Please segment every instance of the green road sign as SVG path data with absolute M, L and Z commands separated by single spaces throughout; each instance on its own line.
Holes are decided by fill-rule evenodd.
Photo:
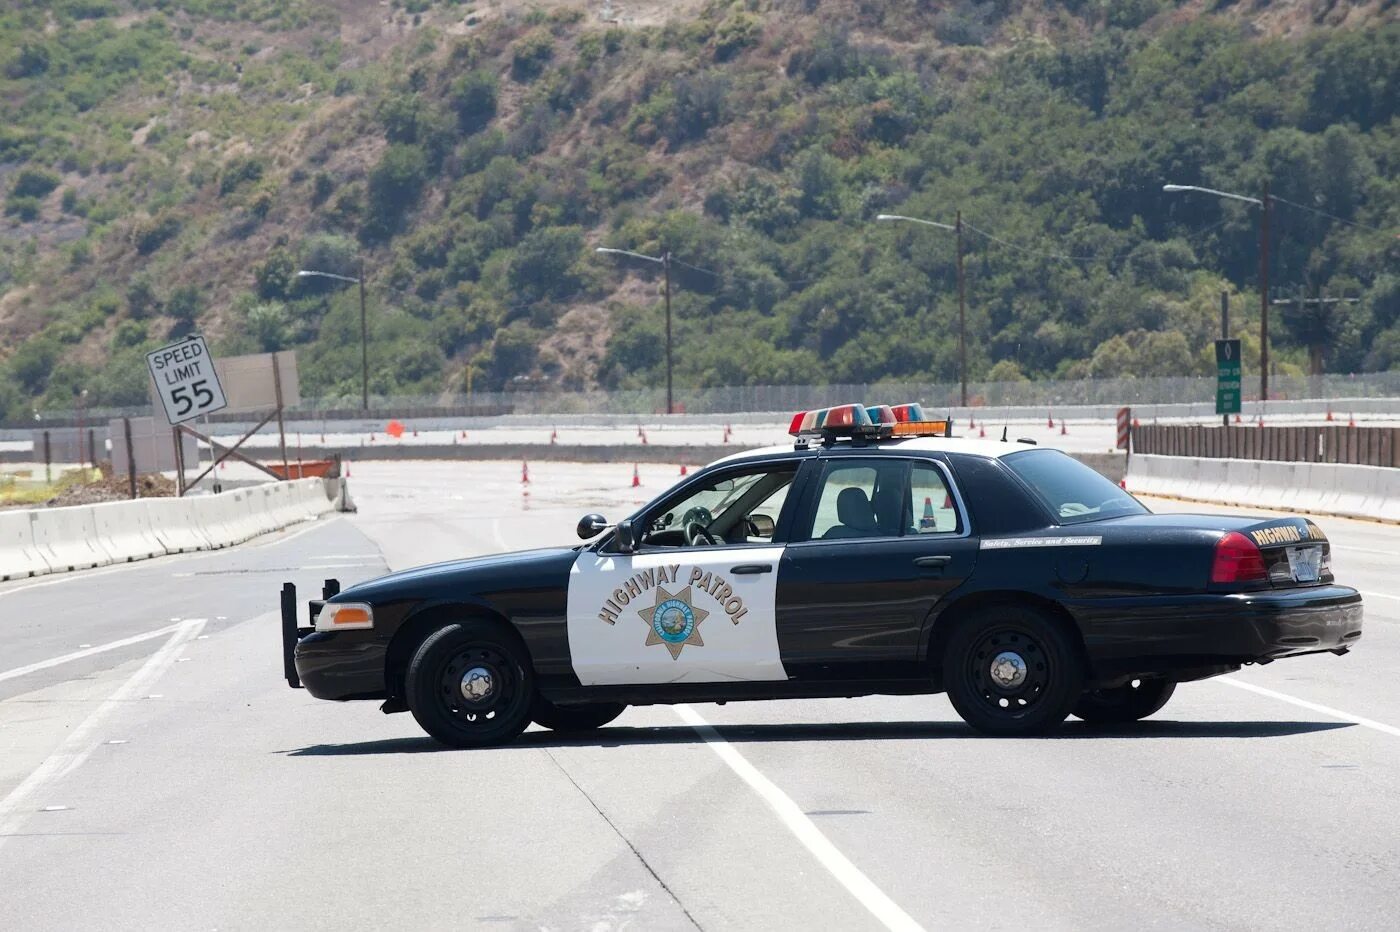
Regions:
M 1241 383 L 1242 371 L 1240 359 L 1241 341 L 1237 339 L 1230 340 L 1223 339 L 1215 341 L 1217 372 L 1216 414 L 1237 414 L 1241 412 Z

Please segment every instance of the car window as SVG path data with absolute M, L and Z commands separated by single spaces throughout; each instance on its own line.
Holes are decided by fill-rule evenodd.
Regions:
M 911 472 L 909 511 L 911 521 L 908 528 L 908 533 L 924 535 L 962 532 L 962 526 L 959 514 L 942 472 L 931 464 L 915 464 Z
M 647 530 L 642 541 L 644 547 L 705 546 L 767 542 L 774 538 L 786 493 L 796 474 L 796 464 L 782 463 L 720 474 L 697 485 L 692 485 L 648 512 L 646 519 Z
M 829 461 L 824 465 L 807 539 L 853 539 L 900 536 L 908 522 L 907 462 L 902 460 L 858 461 Z
M 1005 465 L 1026 482 L 1062 524 L 1080 523 L 1129 514 L 1145 514 L 1148 510 L 1112 482 L 1094 470 L 1066 454 L 1054 450 L 1021 451 L 1002 458 Z

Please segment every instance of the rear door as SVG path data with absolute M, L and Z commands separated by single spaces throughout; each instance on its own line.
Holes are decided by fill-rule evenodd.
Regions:
M 919 652 L 925 620 L 938 602 L 972 573 L 978 549 L 964 506 L 946 464 L 939 459 L 876 455 L 865 457 L 843 455 L 824 458 L 808 466 L 817 474 L 806 486 L 791 542 L 783 555 L 777 590 L 777 634 L 788 675 L 798 679 L 886 679 L 920 675 L 924 667 Z

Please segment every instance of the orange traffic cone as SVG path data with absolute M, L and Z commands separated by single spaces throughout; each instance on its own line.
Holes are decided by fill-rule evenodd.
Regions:
M 418 436 L 418 431 L 417 429 L 413 429 L 412 434 L 413 437 L 417 438 Z
M 645 432 L 639 429 L 639 434 L 641 441 L 642 445 L 647 445 L 648 441 L 647 436 Z
M 730 425 L 726 424 L 724 429 L 723 438 L 723 442 L 727 444 L 731 441 L 732 433 L 732 429 Z
M 641 486 L 641 483 L 639 475 L 638 466 L 634 463 L 634 470 L 631 485 L 632 488 L 637 488 Z
M 680 464 L 679 475 L 683 477 L 688 474 L 687 466 L 684 464 Z
M 1062 419 L 1060 423 L 1060 435 L 1064 436 L 1068 434 L 1067 429 L 1066 422 Z
M 1329 407 L 1326 412 L 1325 421 L 1330 422 L 1334 422 L 1334 417 L 1333 413 Z
M 986 437 L 985 426 L 981 425 L 978 429 L 978 437 L 983 439 Z
M 550 438 L 550 444 L 552 445 L 557 444 L 557 428 L 552 430 Z
M 1055 426 L 1053 418 L 1053 413 L 1051 410 L 1047 415 L 1047 429 L 1053 430 Z
M 1120 479 L 1118 484 L 1120 488 L 1126 491 L 1126 483 L 1125 479 Z
M 968 427 L 969 431 L 977 427 L 974 417 L 970 413 L 969 416 Z
M 344 474 L 346 478 L 351 478 L 351 462 L 348 458 L 345 462 L 345 472 Z
M 926 496 L 924 501 L 923 510 L 919 526 L 921 530 L 936 527 L 936 519 L 934 515 L 931 497 Z
M 1261 428 L 1265 427 L 1264 420 L 1261 415 L 1257 420 L 1256 427 Z
M 1354 414 L 1349 415 L 1348 428 L 1354 428 L 1357 426 L 1355 421 Z
M 1242 418 L 1240 414 L 1236 412 L 1235 419 L 1235 424 L 1242 424 Z
M 530 481 L 528 470 L 528 462 L 523 459 L 522 462 L 521 485 L 528 485 Z

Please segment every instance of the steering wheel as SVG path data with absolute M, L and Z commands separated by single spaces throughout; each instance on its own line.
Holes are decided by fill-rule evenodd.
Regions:
M 715 520 L 712 514 L 706 507 L 696 506 L 686 511 L 682 519 L 682 524 L 686 541 L 690 546 L 699 546 L 704 545 L 715 546 L 719 544 L 718 539 L 708 531 L 708 526 Z

